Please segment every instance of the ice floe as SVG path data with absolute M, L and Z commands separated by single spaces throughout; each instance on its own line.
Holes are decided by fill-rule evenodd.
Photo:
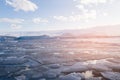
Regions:
M 110 80 L 120 80 L 120 73 L 118 72 L 101 72 L 102 75 L 105 79 Z

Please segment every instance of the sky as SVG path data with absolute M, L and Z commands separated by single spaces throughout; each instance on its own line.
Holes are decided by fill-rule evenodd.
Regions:
M 112 25 L 116 25 L 120 24 L 120 0 L 0 0 L 0 31 L 6 32 L 13 31 L 39 31 L 54 30 L 58 30 L 75 29 L 81 29 L 93 27 L 98 26 Z

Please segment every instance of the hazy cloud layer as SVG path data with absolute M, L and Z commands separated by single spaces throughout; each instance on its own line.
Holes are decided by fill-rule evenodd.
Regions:
M 15 18 L 17 19 L 7 18 L 0 18 L 0 22 L 11 23 L 20 23 L 24 22 L 24 19 L 19 19 Z

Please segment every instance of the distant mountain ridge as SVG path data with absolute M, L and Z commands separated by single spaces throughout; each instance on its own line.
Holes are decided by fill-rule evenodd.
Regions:
M 120 25 L 117 25 L 113 26 L 106 26 L 94 27 L 86 29 L 71 30 L 64 30 L 50 31 L 40 31 L 34 32 L 36 31 L 30 32 L 10 32 L 2 33 L 1 31 L 0 35 L 5 36 L 18 36 L 16 37 L 25 36 L 39 36 L 43 35 L 54 36 L 120 36 Z
M 106 26 L 94 27 L 86 29 L 77 30 L 73 30 L 65 31 L 65 33 L 61 35 L 63 36 L 61 37 L 65 36 L 63 37 L 68 37 L 73 36 L 74 38 L 77 37 L 83 38 L 84 37 L 85 38 L 98 37 L 96 38 L 100 37 L 98 38 L 103 37 L 101 38 L 105 37 L 103 38 L 114 37 L 120 37 L 120 25 L 115 25 L 117 26 Z

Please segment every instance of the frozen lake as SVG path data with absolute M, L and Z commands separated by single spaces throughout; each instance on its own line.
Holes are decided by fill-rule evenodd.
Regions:
M 3 41 L 0 42 L 0 80 L 120 80 L 120 52 L 120 38 L 84 38 L 81 39 L 47 39 L 19 40 L 11 40 L 11 39 Z
M 79 41 L 77 42 L 82 41 L 88 41 L 95 42 L 108 43 L 116 43 L 120 44 L 120 38 L 116 38 L 118 37 L 114 38 L 84 38 L 80 39 L 82 38 L 78 39 L 67 39 L 64 41 Z

